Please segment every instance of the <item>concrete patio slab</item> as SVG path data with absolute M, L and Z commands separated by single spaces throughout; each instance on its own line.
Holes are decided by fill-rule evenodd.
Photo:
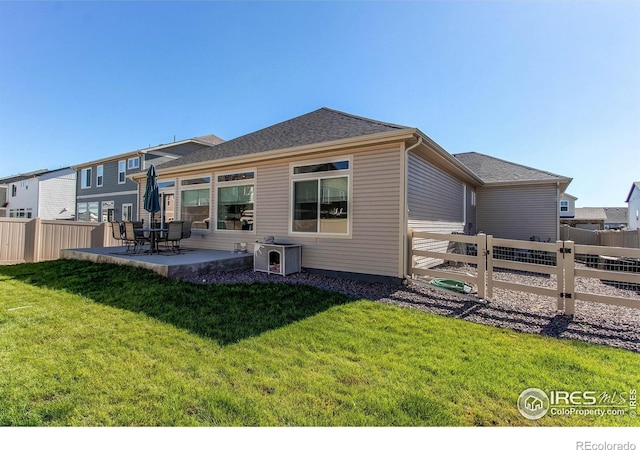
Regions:
M 139 267 L 148 269 L 168 278 L 178 278 L 191 279 L 217 272 L 253 268 L 253 253 L 236 253 L 228 251 L 205 249 L 184 249 L 181 253 L 165 252 L 158 254 L 135 253 L 126 253 L 126 247 L 118 247 L 64 249 L 60 251 L 60 258 L 66 259 L 84 260 L 99 263 L 109 263 Z

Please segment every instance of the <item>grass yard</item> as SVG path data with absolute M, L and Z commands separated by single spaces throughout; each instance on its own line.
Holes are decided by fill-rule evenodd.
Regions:
M 639 426 L 640 420 L 627 417 L 546 416 L 536 422 L 522 418 L 515 405 L 520 392 L 529 387 L 571 391 L 626 392 L 640 388 L 640 354 L 624 350 L 529 335 L 368 301 L 356 301 L 344 296 L 302 286 L 272 285 L 195 285 L 163 278 L 143 269 L 74 261 L 55 261 L 0 267 L 0 426 L 231 426 L 235 425 L 286 426 Z

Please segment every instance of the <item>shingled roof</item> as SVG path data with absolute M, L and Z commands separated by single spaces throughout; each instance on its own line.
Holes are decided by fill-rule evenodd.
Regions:
M 476 152 L 470 152 L 452 155 L 480 178 L 486 184 L 497 183 L 528 182 L 543 181 L 558 181 L 569 182 L 570 178 L 533 168 L 503 160 Z
M 197 163 L 264 152 L 272 150 L 283 149 L 368 135 L 411 128 L 405 126 L 382 122 L 341 112 L 327 108 L 320 109 L 242 136 L 219 144 L 213 147 L 197 151 L 174 161 L 163 164 L 162 169 Z

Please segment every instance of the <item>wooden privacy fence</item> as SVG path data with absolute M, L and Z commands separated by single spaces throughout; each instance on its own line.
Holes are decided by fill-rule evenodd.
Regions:
M 481 234 L 475 236 L 409 231 L 410 281 L 420 281 L 422 277 L 454 279 L 474 284 L 477 288 L 477 297 L 492 299 L 495 289 L 504 289 L 555 298 L 558 310 L 570 316 L 575 314 L 575 300 L 588 301 L 635 308 L 640 308 L 640 249 L 610 247 L 576 244 L 571 241 L 558 241 L 550 243 L 501 239 Z
M 34 219 L 22 219 L 0 218 L 0 264 L 10 264 L 28 262 L 35 262 L 58 259 L 61 249 L 76 248 L 107 247 L 121 245 L 112 238 L 110 223 L 61 221 Z

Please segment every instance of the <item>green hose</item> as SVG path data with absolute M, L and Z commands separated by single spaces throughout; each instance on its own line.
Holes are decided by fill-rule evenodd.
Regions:
M 465 282 L 453 279 L 435 278 L 429 282 L 429 284 L 438 287 L 462 293 L 469 293 L 473 291 L 473 286 Z

